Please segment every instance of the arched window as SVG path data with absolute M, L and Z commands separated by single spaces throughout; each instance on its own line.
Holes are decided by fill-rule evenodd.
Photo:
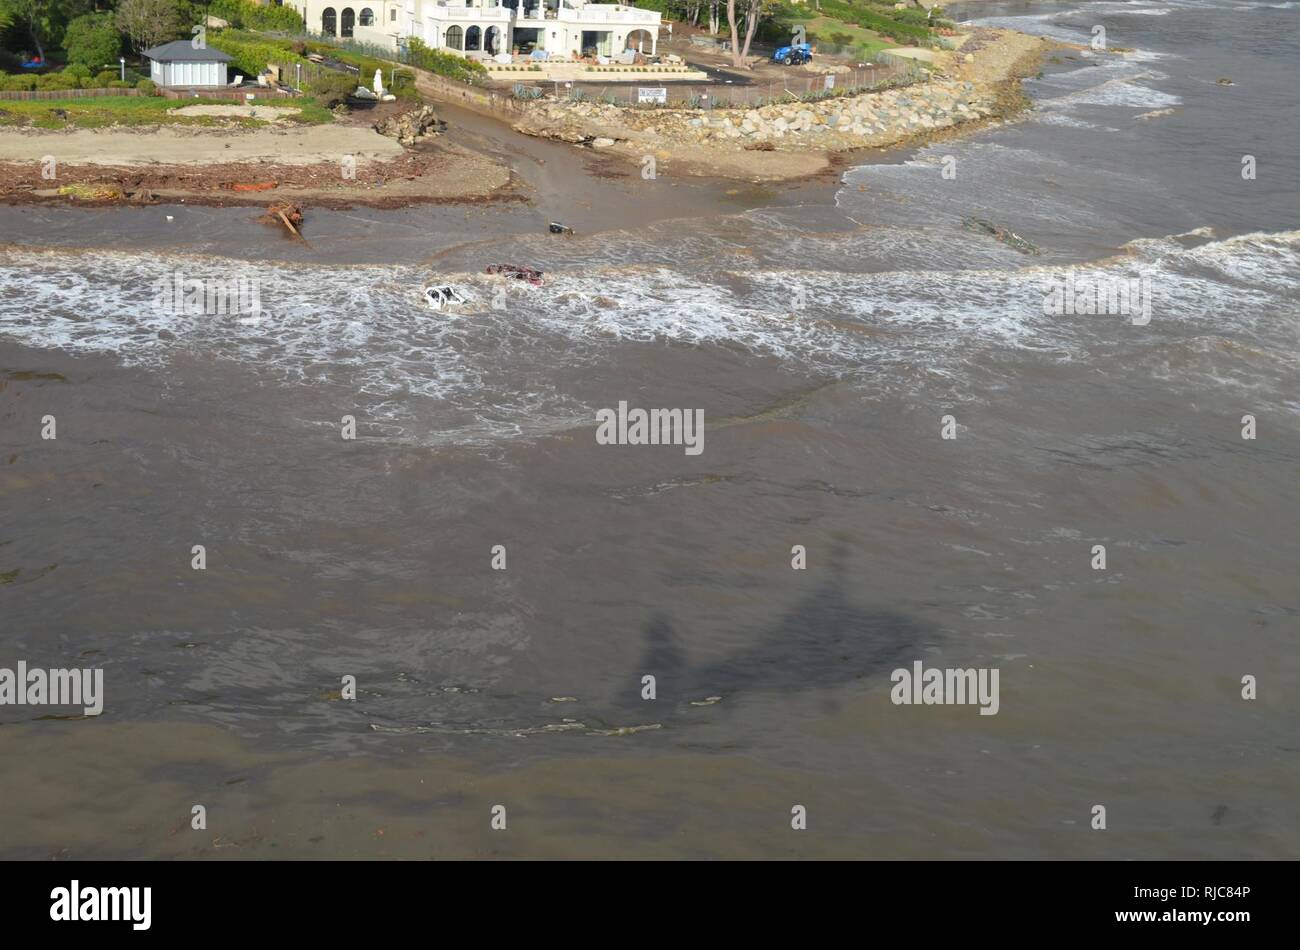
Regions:
M 499 27 L 495 26 L 491 26 L 486 29 L 484 47 L 486 52 L 492 55 L 495 55 L 501 52 L 501 31 Z
M 462 28 L 458 26 L 451 26 L 446 31 L 446 47 L 459 50 L 463 50 L 462 35 L 463 37 Z
M 336 35 L 336 13 L 333 7 L 327 7 L 322 13 L 321 28 L 323 33 L 330 36 Z
M 651 37 L 649 31 L 637 29 L 628 33 L 625 42 L 625 48 L 644 53 L 650 52 L 653 46 Z
M 360 26 L 369 27 L 374 24 L 374 16 L 373 11 L 369 8 L 363 8 L 360 12 L 358 22 Z
M 465 33 L 465 50 L 470 51 L 476 51 L 480 49 L 481 35 L 481 29 L 477 26 L 470 26 Z
M 354 37 L 355 12 L 350 8 L 346 8 L 342 11 L 341 20 L 341 26 L 340 35 L 343 37 Z

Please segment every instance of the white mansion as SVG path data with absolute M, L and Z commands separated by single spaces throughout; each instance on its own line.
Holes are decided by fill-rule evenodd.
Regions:
M 514 52 L 526 55 L 542 50 L 549 59 L 568 59 L 593 52 L 612 58 L 627 48 L 654 55 L 656 49 L 661 13 L 622 4 L 588 2 L 584 0 L 282 0 L 302 13 L 308 30 L 339 37 L 348 37 L 396 49 L 406 37 L 417 37 L 430 47 L 482 57 Z

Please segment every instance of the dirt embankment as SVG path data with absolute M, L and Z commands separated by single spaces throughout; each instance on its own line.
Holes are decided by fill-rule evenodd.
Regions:
M 309 200 L 318 205 L 352 205 L 397 206 L 413 203 L 509 197 L 511 173 L 503 163 L 450 143 L 433 132 L 406 145 L 375 130 L 374 125 L 395 119 L 400 109 L 387 107 L 358 113 L 330 125 L 245 129 L 155 127 L 57 131 L 0 128 L 0 197 L 9 204 L 70 199 L 81 203 L 178 201 L 220 205 L 256 205 L 279 201 Z M 246 107 L 198 106 L 209 111 Z
M 748 109 L 682 110 L 640 110 L 590 102 L 538 104 L 515 124 L 517 131 L 602 150 L 645 164 L 651 155 L 659 172 L 726 177 L 754 181 L 786 180 L 815 174 L 831 166 L 836 155 L 860 149 L 914 144 L 975 129 L 1018 112 L 1025 106 L 1018 79 L 1037 72 L 1043 54 L 1060 44 L 1008 30 L 978 29 L 964 35 L 959 50 L 932 53 L 933 78 L 902 88 L 867 94 L 777 104 Z

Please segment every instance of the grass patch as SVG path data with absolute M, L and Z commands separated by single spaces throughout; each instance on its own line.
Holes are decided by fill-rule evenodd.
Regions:
M 823 16 L 808 16 L 797 21 L 804 25 L 811 43 L 818 44 L 831 44 L 837 46 L 851 46 L 868 60 L 883 50 L 897 47 L 897 43 L 883 38 L 875 31 L 839 20 Z
M 175 115 L 176 111 L 190 105 L 237 105 L 232 101 L 207 98 L 169 99 L 142 96 L 38 101 L 0 101 L 0 125 L 60 130 L 69 128 L 90 129 L 114 126 L 148 126 L 165 125 L 203 127 L 262 127 L 270 124 L 262 120 L 243 117 L 196 116 Z M 322 124 L 332 120 L 332 114 L 312 100 L 259 100 L 253 102 L 257 107 L 289 108 L 302 110 L 293 117 L 295 121 L 306 124 Z

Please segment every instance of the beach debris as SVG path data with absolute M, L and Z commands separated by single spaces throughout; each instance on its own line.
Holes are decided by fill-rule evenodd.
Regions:
M 555 222 L 551 222 L 549 225 L 549 232 L 553 234 L 557 234 L 572 235 L 574 232 L 571 227 Z
M 123 189 L 119 185 L 98 183 L 76 183 L 60 187 L 57 192 L 61 196 L 68 197 L 78 200 L 92 200 L 97 201 L 120 200 L 125 197 Z
M 746 144 L 743 149 L 750 151 L 772 151 L 776 149 L 772 142 L 765 140 L 755 142 Z
M 966 217 L 962 223 L 964 228 L 969 231 L 990 235 L 1000 242 L 1022 253 L 1033 255 L 1037 255 L 1041 252 L 1038 247 L 1009 230 L 982 219 L 974 217 Z
M 1218 85 L 1225 86 L 1232 86 L 1236 84 L 1230 79 L 1220 77 L 1216 81 Z
M 435 110 L 426 105 L 417 109 L 384 119 L 374 124 L 374 129 L 381 134 L 397 140 L 400 145 L 412 146 L 423 140 L 436 136 L 446 129 L 446 123 L 439 119 Z
M 608 728 L 591 728 L 585 733 L 589 736 L 618 737 L 632 735 L 644 731 L 657 730 L 662 728 L 662 724 L 658 723 L 649 724 Z
M 450 285 L 436 285 L 424 288 L 423 295 L 426 303 L 432 308 L 438 310 L 448 310 L 468 303 L 469 299 L 454 287 Z
M 495 264 L 487 267 L 485 273 L 492 275 L 499 275 L 528 283 L 534 286 L 541 286 L 543 281 L 543 272 L 538 269 L 523 265 L 501 264 Z
M 303 215 L 301 209 L 295 204 L 287 202 L 279 202 L 269 205 L 266 212 L 258 219 L 264 223 L 281 224 L 295 236 L 307 243 L 300 231 L 303 221 Z
M 170 222 L 174 221 L 174 216 L 170 215 L 166 215 L 166 221 Z
M 220 189 L 236 192 L 259 192 L 274 189 L 279 183 L 275 181 L 264 181 L 262 182 L 226 182 L 219 185 Z

